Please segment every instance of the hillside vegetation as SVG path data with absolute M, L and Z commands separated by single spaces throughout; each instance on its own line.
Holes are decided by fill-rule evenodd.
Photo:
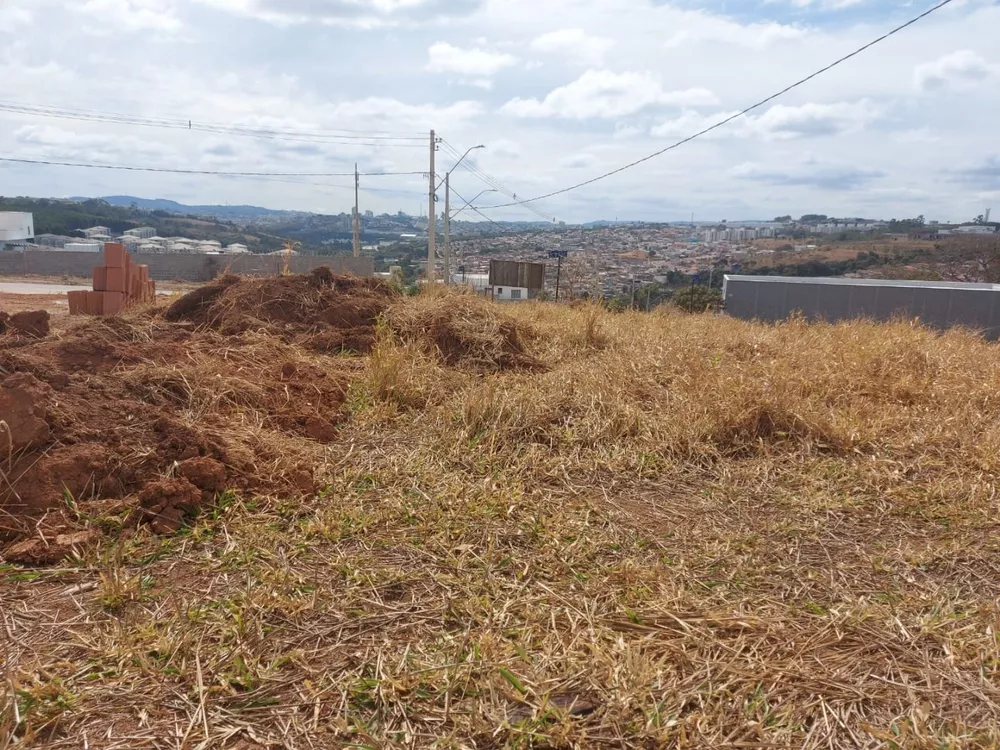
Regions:
M 198 240 L 216 240 L 226 245 L 234 243 L 246 244 L 253 252 L 260 252 L 281 249 L 284 237 L 263 233 L 247 233 L 234 224 L 159 210 L 149 211 L 134 207 L 114 206 L 100 199 L 92 199 L 79 202 L 38 198 L 2 197 L 0 201 L 0 211 L 29 212 L 33 214 L 36 234 L 53 234 L 69 236 L 79 236 L 76 231 L 95 226 L 107 226 L 115 236 L 128 229 L 143 226 L 153 226 L 162 237 L 183 236 Z
M 667 310 L 646 314 L 534 303 L 503 307 L 461 294 L 390 298 L 361 354 L 329 353 L 263 326 L 223 329 L 211 316 L 180 358 L 116 360 L 112 375 L 137 399 L 160 397 L 190 429 L 210 429 L 213 439 L 261 448 L 238 453 L 270 478 L 311 466 L 320 491 L 226 491 L 175 535 L 121 527 L 128 508 L 74 501 L 75 523 L 102 531 L 100 541 L 54 567 L 6 566 L 0 576 L 7 668 L 15 692 L 6 694 L 0 729 L 47 747 L 109 747 L 716 748 L 991 748 L 1000 745 L 1000 503 L 1000 363 L 997 346 L 961 330 L 939 335 L 909 322 L 763 325 Z M 100 332 L 104 343 L 142 342 L 191 330 L 141 312 Z M 273 415 L 292 406 L 339 417 L 328 441 L 278 429 Z M 327 406 L 323 389 L 270 387 L 306 371 L 343 379 L 344 392 Z M 213 292 L 213 310 L 230 310 L 238 292 Z

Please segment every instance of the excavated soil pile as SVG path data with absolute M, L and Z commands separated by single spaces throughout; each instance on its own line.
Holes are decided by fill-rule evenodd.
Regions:
M 429 296 L 391 307 L 387 317 L 390 328 L 405 341 L 415 343 L 447 365 L 480 372 L 494 372 L 508 370 L 539 370 L 542 364 L 528 352 L 527 344 L 535 336 L 535 332 L 494 305 L 470 295 L 439 297 Z
M 258 280 L 226 278 L 182 299 L 161 316 L 154 311 L 135 312 L 119 318 L 89 319 L 46 339 L 0 336 L 0 560 L 31 563 L 54 562 L 93 543 L 100 536 L 95 527 L 118 532 L 146 524 L 159 533 L 172 533 L 220 492 L 229 489 L 275 496 L 299 495 L 315 490 L 313 475 L 328 443 L 336 440 L 348 385 L 363 363 L 349 358 L 324 356 L 310 349 L 318 335 L 354 342 L 374 337 L 374 318 L 392 296 L 375 282 L 317 275 Z
M 179 299 L 163 315 L 169 321 L 187 321 L 230 335 L 254 331 L 263 331 L 319 352 L 350 351 L 364 353 L 370 351 L 374 342 L 374 328 L 378 316 L 385 311 L 396 294 L 391 287 L 380 280 L 336 275 L 327 268 L 319 268 L 309 274 L 256 279 L 226 276 Z
M 34 338 L 43 338 L 50 333 L 50 317 L 48 312 L 44 310 L 37 311 L 27 311 L 10 315 L 4 312 L 0 312 L 0 334 L 7 333 Z

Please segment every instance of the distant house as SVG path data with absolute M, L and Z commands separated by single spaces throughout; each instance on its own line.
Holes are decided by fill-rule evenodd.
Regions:
M 111 233 L 110 228 L 103 226 L 97 226 L 80 230 L 80 231 L 87 239 L 101 239 L 106 238 L 110 239 Z
M 59 235 L 46 233 L 46 234 L 37 235 L 35 239 L 36 244 L 41 247 L 56 248 L 64 248 L 66 244 L 70 243 L 77 242 L 79 238 L 75 238 Z
M 148 239 L 156 236 L 156 229 L 151 227 L 140 227 L 124 231 L 124 235 L 140 239 Z

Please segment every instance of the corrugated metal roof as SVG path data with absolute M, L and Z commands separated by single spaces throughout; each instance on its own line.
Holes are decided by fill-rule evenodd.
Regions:
M 730 281 L 764 283 L 781 283 L 873 287 L 888 287 L 967 290 L 1000 291 L 1000 284 L 933 281 L 921 281 L 878 279 L 804 277 L 763 276 L 745 275 L 732 275 L 726 274 L 723 279 Z

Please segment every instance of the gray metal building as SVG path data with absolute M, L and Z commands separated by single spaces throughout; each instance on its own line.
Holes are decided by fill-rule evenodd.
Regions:
M 778 321 L 797 313 L 809 320 L 836 321 L 857 318 L 867 318 L 884 321 L 899 317 L 918 318 L 923 324 L 942 329 L 958 325 L 978 330 L 991 340 L 1000 339 L 1000 286 L 992 284 L 837 278 L 816 278 L 726 275 L 723 291 L 726 312 L 736 318 Z

